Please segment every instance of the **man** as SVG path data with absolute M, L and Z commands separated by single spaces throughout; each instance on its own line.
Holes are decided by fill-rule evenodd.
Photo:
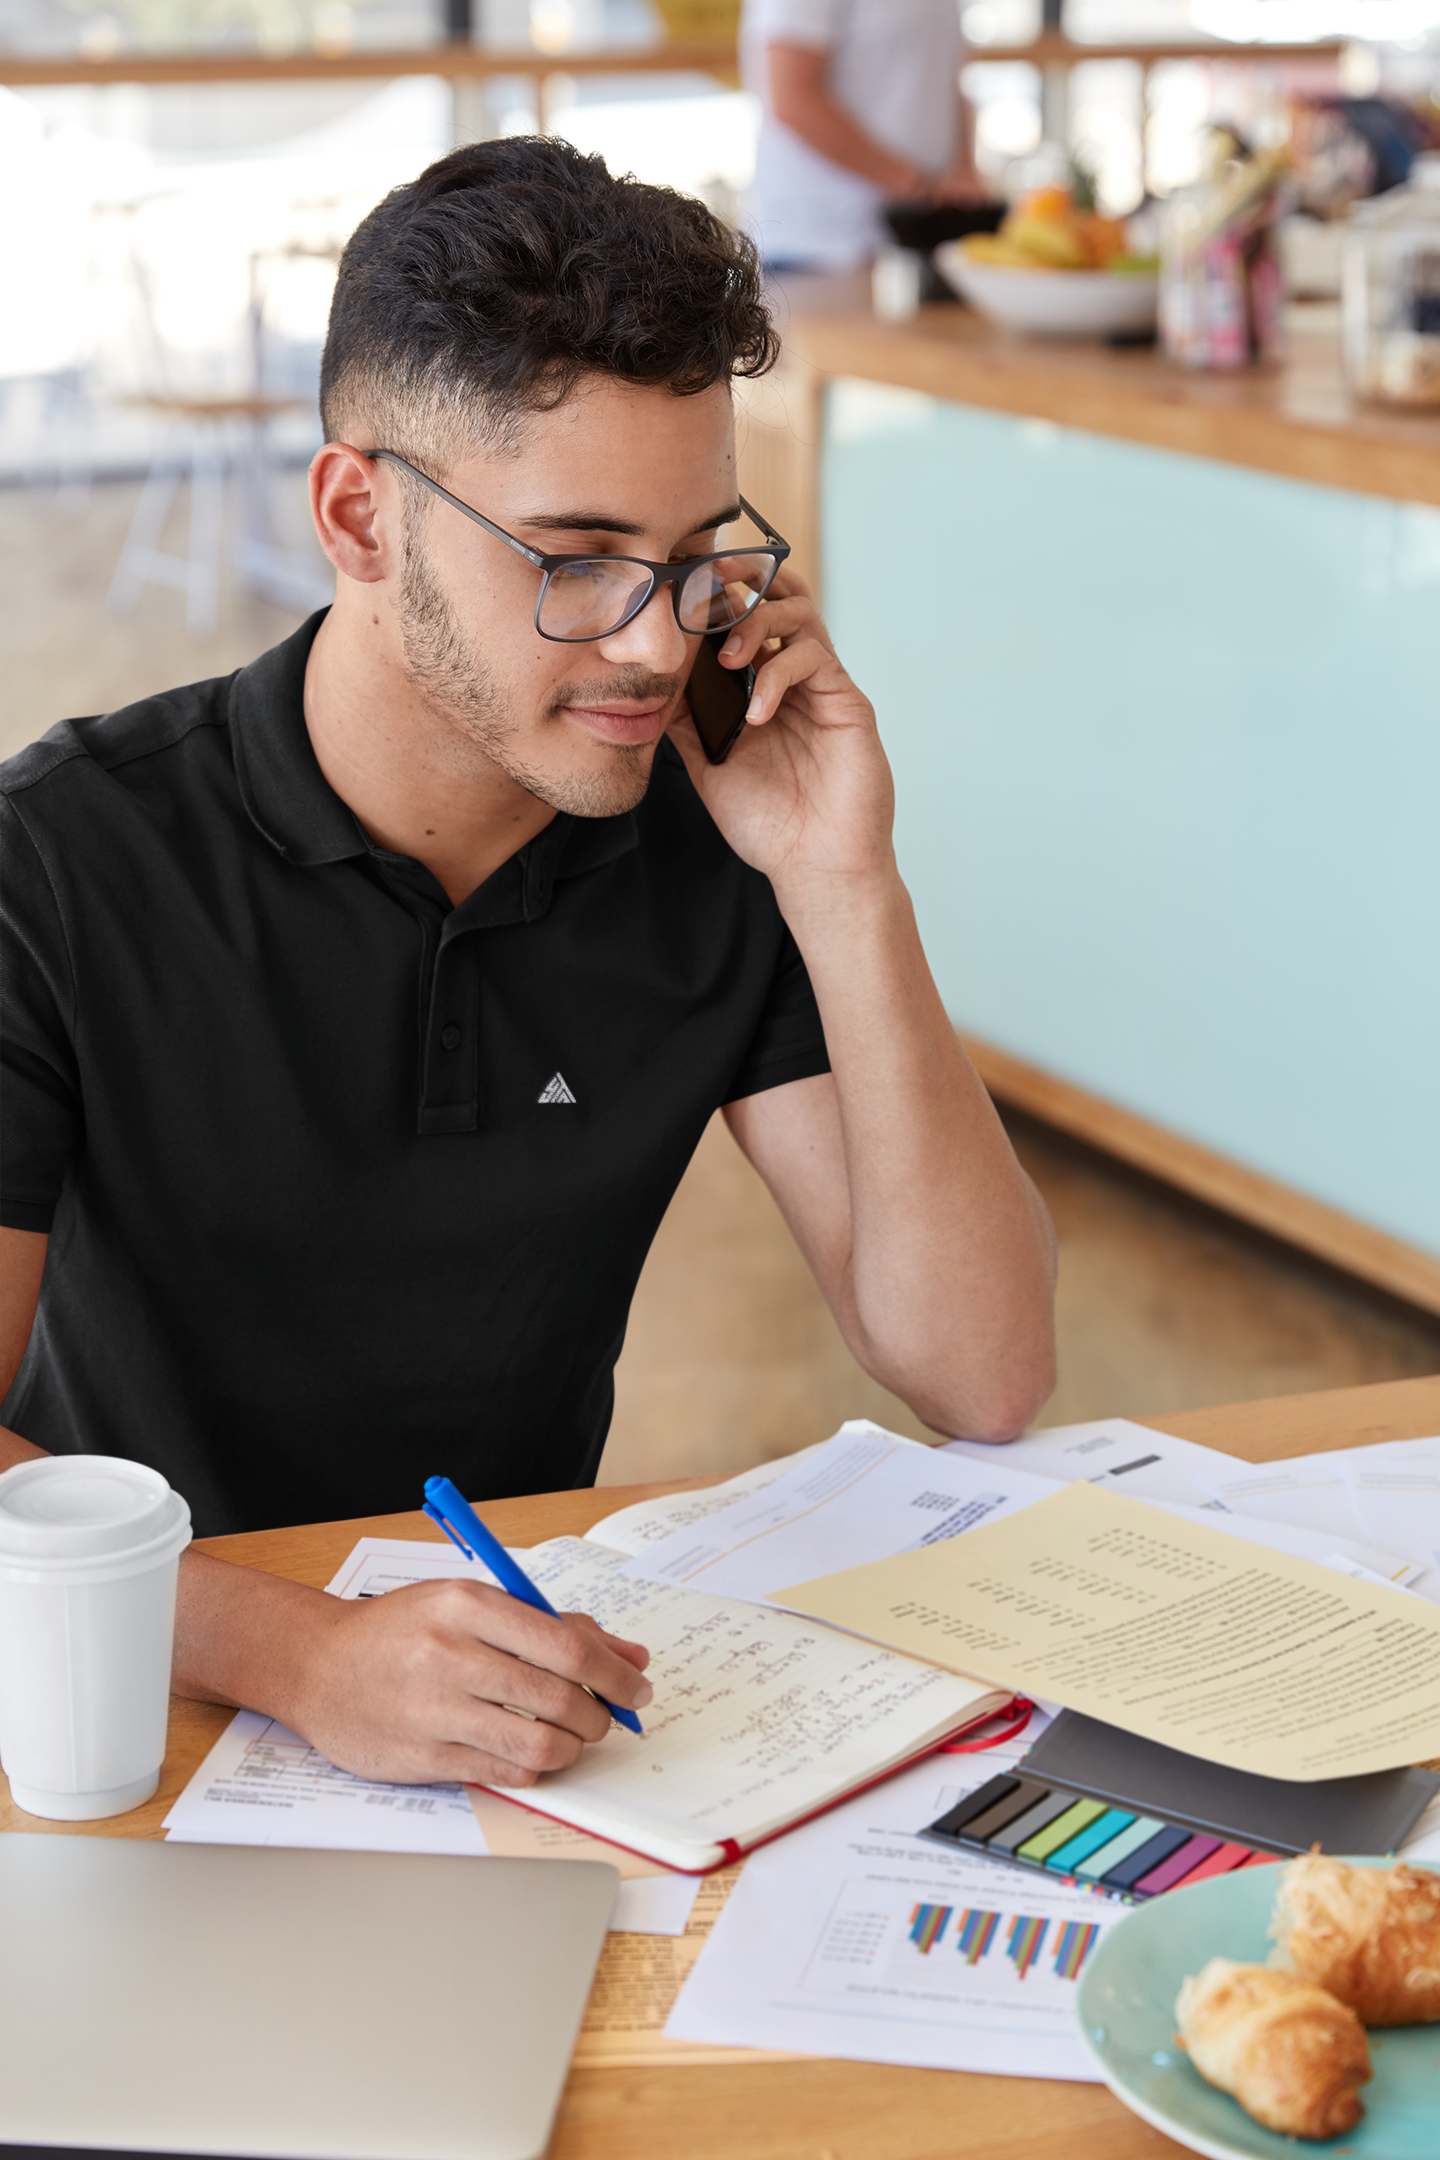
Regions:
M 190 1499 L 201 1533 L 414 1506 L 432 1470 L 479 1497 L 593 1480 L 629 1301 L 652 1233 L 715 1107 L 773 1190 L 856 1354 L 940 1430 L 1002 1440 L 1021 1430 L 1053 1384 L 1049 1224 L 940 1008 L 891 851 L 891 789 L 870 706 L 844 673 L 804 588 L 759 537 L 710 567 L 739 518 L 729 381 L 774 357 L 753 250 L 692 200 L 620 179 L 561 143 L 507 140 L 453 153 L 366 218 L 342 260 L 321 382 L 327 440 L 310 473 L 316 529 L 338 573 L 335 606 L 235 676 L 58 728 L 4 767 L 0 806 L 5 921 L 0 1223 L 0 1468 L 42 1449 L 116 1452 L 155 1464 Z M 643 1650 L 470 1584 L 420 1586 L 354 1605 L 194 1553 L 183 1566 L 174 1680 L 182 1693 L 269 1710 L 349 1769 L 397 1779 L 528 1783 L 607 1729 L 595 1696 L 644 1707 Z M 684 703 L 701 628 L 733 620 L 726 665 L 759 664 L 750 726 L 723 767 L 706 765 Z
M 761 121 L 752 194 L 752 225 L 762 254 L 772 272 L 849 270 L 871 259 L 891 239 L 880 212 L 886 200 L 978 201 L 987 192 L 974 163 L 972 117 L 958 87 L 962 48 L 957 0 L 745 0 L 741 24 L 742 67 L 746 84 L 761 104 Z

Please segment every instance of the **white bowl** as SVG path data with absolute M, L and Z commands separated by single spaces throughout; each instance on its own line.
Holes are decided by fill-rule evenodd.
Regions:
M 943 276 L 978 310 L 1007 327 L 1045 335 L 1078 337 L 1142 333 L 1155 328 L 1158 300 L 1158 278 L 1155 274 L 1011 267 L 976 261 L 956 242 L 943 244 L 935 252 L 935 261 Z

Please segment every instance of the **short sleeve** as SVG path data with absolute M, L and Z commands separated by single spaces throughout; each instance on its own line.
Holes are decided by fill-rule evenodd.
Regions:
M 67 946 L 55 897 L 41 857 L 11 798 L 0 796 L 0 1226 L 48 1233 L 71 1155 L 79 1143 L 83 1126 L 77 1065 L 73 1046 L 74 996 Z
M 826 50 L 834 48 L 839 42 L 846 0 L 746 0 L 743 34 L 752 39 L 791 43 Z
M 796 1080 L 828 1073 L 830 1064 L 819 1012 L 806 966 L 790 931 L 786 930 L 762 1014 L 737 1072 L 724 1099 L 732 1102 Z

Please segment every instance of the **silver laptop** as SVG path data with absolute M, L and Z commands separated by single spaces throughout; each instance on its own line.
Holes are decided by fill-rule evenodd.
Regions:
M 313 2160 L 537 2160 L 544 2152 L 619 1883 L 615 1869 L 595 1863 L 223 1847 L 53 1835 L 0 1835 L 0 2143 Z

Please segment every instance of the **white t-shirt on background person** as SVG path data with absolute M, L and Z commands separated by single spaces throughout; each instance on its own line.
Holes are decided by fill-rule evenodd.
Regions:
M 845 270 L 868 260 L 890 238 L 880 215 L 882 189 L 819 154 L 773 116 L 765 48 L 774 41 L 830 52 L 830 94 L 881 146 L 937 175 L 949 168 L 959 151 L 958 76 L 962 55 L 958 0 L 744 0 L 739 38 L 744 83 L 761 100 L 762 114 L 751 203 L 750 228 L 767 263 Z

